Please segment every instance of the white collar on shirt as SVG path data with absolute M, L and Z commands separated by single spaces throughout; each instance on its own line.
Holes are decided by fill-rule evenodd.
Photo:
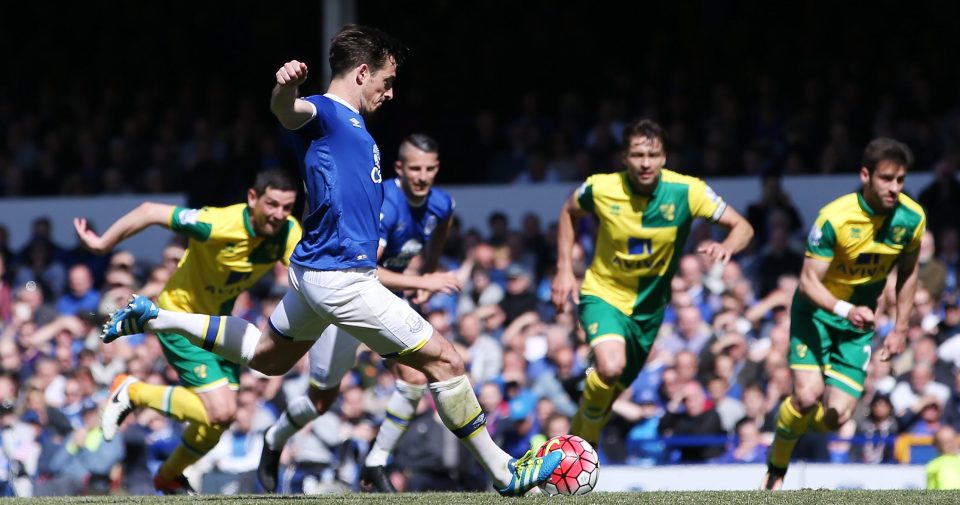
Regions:
M 356 109 L 344 99 L 334 94 L 330 93 L 327 93 L 322 96 L 324 96 L 339 103 L 343 105 L 352 111 L 356 114 L 360 114 L 360 112 Z

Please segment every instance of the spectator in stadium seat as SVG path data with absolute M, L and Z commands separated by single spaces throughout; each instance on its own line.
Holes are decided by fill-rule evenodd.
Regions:
M 713 463 L 759 463 L 764 462 L 767 448 L 762 442 L 758 427 L 747 418 L 745 418 L 735 424 L 736 436 L 736 444 L 730 447 L 725 454 L 712 460 Z
M 775 428 L 775 419 L 767 405 L 765 394 L 759 385 L 755 383 L 751 383 L 744 388 L 742 402 L 744 406 L 745 413 L 744 418 L 749 420 L 757 426 L 762 433 L 772 435 Z
M 931 397 L 941 403 L 945 403 L 950 394 L 949 387 L 934 381 L 934 375 L 933 366 L 928 362 L 916 362 L 913 367 L 907 380 L 900 380 L 891 393 L 891 402 L 894 407 L 894 411 L 898 416 L 904 414 L 909 408 L 918 414 L 923 404 L 928 403 Z M 922 398 L 927 398 L 926 401 L 918 403 Z
M 54 256 L 52 245 L 45 241 L 34 241 L 27 245 L 21 253 L 20 263 L 15 276 L 15 284 L 22 285 L 32 281 L 43 287 L 45 297 L 52 299 L 60 296 L 64 292 L 67 277 L 65 268 Z
M 931 364 L 933 371 L 933 380 L 940 384 L 947 385 L 952 384 L 954 377 L 952 364 L 940 359 L 938 355 L 938 347 L 934 338 L 930 336 L 923 336 L 912 343 L 910 351 L 912 360 L 915 363 L 925 362 Z
M 894 436 L 899 433 L 899 427 L 896 419 L 893 415 L 893 407 L 887 395 L 878 394 L 873 397 L 869 404 L 869 413 L 867 417 L 858 423 L 855 435 L 860 438 L 869 439 L 853 446 L 850 461 L 874 464 L 894 462 L 893 447 L 892 442 L 881 439 Z M 876 437 L 882 440 L 870 440 Z
M 919 203 L 926 209 L 928 217 L 928 223 L 927 228 L 935 234 L 946 228 L 960 228 L 960 181 L 957 180 L 955 163 L 948 160 L 942 160 L 933 166 L 934 180 L 921 191 L 918 198 Z
M 664 349 L 674 354 L 684 351 L 689 351 L 695 355 L 699 354 L 711 336 L 710 329 L 703 320 L 701 311 L 696 306 L 688 306 L 677 309 L 677 323 L 673 332 L 661 338 L 658 344 Z
M 246 494 L 254 492 L 255 472 L 258 465 L 263 442 L 262 434 L 251 429 L 255 410 L 255 405 L 238 406 L 235 420 L 228 430 L 222 435 L 216 445 L 204 457 L 200 464 L 214 469 L 203 476 L 203 491 L 212 494 Z
M 759 296 L 764 297 L 777 288 L 780 277 L 784 275 L 799 275 L 803 262 L 803 255 L 792 248 L 789 219 L 783 211 L 774 210 L 767 216 L 766 239 L 756 242 L 761 245 L 755 265 L 756 270 L 756 288 Z
M 960 430 L 960 372 L 955 373 L 955 380 L 951 389 L 951 393 L 944 406 L 943 419 L 944 424 L 952 427 L 956 430 Z
M 908 433 L 918 435 L 933 435 L 942 424 L 942 418 L 943 404 L 940 399 L 932 395 L 924 395 L 914 402 L 914 404 L 897 416 L 897 423 L 901 433 Z
M 953 428 L 944 426 L 935 433 L 935 446 L 940 455 L 926 465 L 927 479 L 927 489 L 934 490 L 953 490 L 960 489 L 960 457 L 957 446 L 957 433 Z
M 498 305 L 503 299 L 505 295 L 504 289 L 499 285 L 492 281 L 488 269 L 479 264 L 474 264 L 471 269 L 470 280 L 461 292 L 457 308 L 458 314 L 464 314 L 488 305 Z M 473 263 L 470 259 L 468 262 Z
M 921 242 L 919 257 L 919 268 L 918 279 L 921 285 L 926 288 L 934 300 L 940 300 L 946 287 L 947 268 L 941 260 L 936 257 L 935 250 L 934 234 L 929 228 L 924 233 Z
M 960 263 L 960 229 L 949 227 L 941 230 L 936 236 L 936 257 L 941 260 L 947 269 L 945 293 L 957 295 L 958 283 L 958 263 Z
M 497 377 L 500 373 L 502 365 L 502 349 L 499 343 L 483 331 L 480 319 L 471 311 L 462 315 L 458 323 L 458 330 L 459 342 L 466 346 L 469 354 L 468 367 L 472 381 L 477 384 L 484 383 Z
M 786 219 L 787 233 L 791 235 L 800 231 L 803 225 L 800 216 L 789 195 L 783 188 L 781 183 L 782 179 L 779 173 L 773 172 L 767 172 L 760 177 L 761 191 L 760 199 L 748 205 L 745 217 L 755 230 L 756 236 L 755 244 L 760 245 L 765 243 L 768 236 L 767 232 L 768 218 L 774 211 L 782 212 Z
M 679 392 L 673 397 L 666 407 L 666 411 L 659 423 L 658 432 L 661 436 L 675 436 L 679 437 L 688 436 L 701 436 L 705 437 L 726 435 L 721 420 L 717 412 L 710 405 L 701 385 L 695 381 L 688 381 L 682 385 Z M 679 462 L 686 463 L 704 462 L 723 453 L 723 443 L 716 444 L 710 443 L 694 446 L 683 446 L 679 448 Z
M 742 402 L 727 395 L 729 388 L 726 379 L 720 377 L 714 377 L 707 382 L 707 391 L 716 411 L 720 417 L 723 428 L 726 433 L 733 434 L 739 421 L 743 419 L 746 414 L 746 410 Z
M 90 494 L 106 494 L 110 488 L 110 475 L 112 468 L 123 460 L 125 450 L 122 438 L 105 441 L 99 427 L 99 412 L 95 405 L 90 405 L 83 411 L 83 424 L 72 432 L 51 454 L 47 469 L 52 477 L 38 485 L 37 494 L 41 496 Z
M 538 299 L 531 289 L 532 285 L 532 274 L 528 269 L 517 263 L 513 263 L 506 270 L 507 280 L 506 294 L 499 304 L 506 316 L 505 324 L 508 325 L 520 315 L 531 311 L 538 312 Z

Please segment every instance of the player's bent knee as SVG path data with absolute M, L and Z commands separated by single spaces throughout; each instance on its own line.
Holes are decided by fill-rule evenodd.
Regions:
M 798 387 L 795 388 L 793 396 L 795 403 L 799 406 L 801 410 L 805 411 L 816 406 L 823 393 L 823 389 L 815 387 Z
M 223 403 L 217 403 L 208 408 L 208 419 L 211 425 L 228 425 L 232 424 L 236 416 L 236 406 L 235 402 L 231 403 L 221 402 Z
M 601 380 L 606 384 L 611 385 L 619 380 L 623 372 L 625 365 L 625 361 L 615 360 L 606 360 L 605 362 L 596 364 L 595 370 Z
M 264 375 L 271 376 L 281 376 L 287 373 L 291 368 L 293 367 L 285 363 L 272 362 L 261 358 L 261 356 L 257 356 L 247 364 L 250 368 Z
M 450 373 L 454 376 L 459 376 L 465 374 L 465 365 L 460 355 L 456 351 L 451 344 L 447 343 L 443 352 L 440 357 L 444 361 L 445 365 L 449 367 Z
M 339 388 L 335 387 L 328 389 L 321 389 L 315 386 L 311 385 L 308 391 L 308 397 L 311 401 L 318 414 L 322 415 L 328 411 L 336 401 L 339 395 Z

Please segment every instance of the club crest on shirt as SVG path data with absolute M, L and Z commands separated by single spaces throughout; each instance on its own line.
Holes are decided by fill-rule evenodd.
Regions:
M 374 165 L 372 169 L 370 174 L 371 178 L 374 183 L 379 184 L 382 182 L 381 165 L 381 159 L 380 152 L 378 146 L 374 143 L 373 150 L 373 159 Z
M 673 221 L 675 218 L 675 204 L 672 203 L 668 204 L 664 204 L 659 206 L 660 213 L 666 221 Z
M 906 232 L 905 228 L 901 226 L 894 226 L 891 230 L 891 239 L 893 243 L 900 244 L 902 243 Z

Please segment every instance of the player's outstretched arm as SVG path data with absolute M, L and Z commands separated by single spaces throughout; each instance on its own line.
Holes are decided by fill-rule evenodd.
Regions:
M 722 243 L 710 242 L 698 249 L 698 253 L 706 255 L 712 260 L 725 264 L 730 260 L 731 256 L 741 251 L 749 244 L 753 237 L 754 231 L 748 221 L 731 206 L 727 206 L 721 215 L 717 222 L 729 229 L 726 239 Z
M 569 303 L 571 296 L 574 304 L 579 304 L 579 295 L 577 291 L 577 281 L 573 269 L 573 250 L 576 238 L 574 220 L 588 214 L 581 209 L 577 201 L 577 195 L 575 191 L 564 203 L 559 217 L 558 226 L 557 251 L 558 255 L 557 264 L 557 271 L 551 286 L 551 301 L 560 313 L 566 312 L 571 307 Z
M 98 236 L 89 226 L 86 218 L 78 217 L 74 219 L 74 226 L 81 244 L 87 249 L 96 254 L 105 254 L 109 252 L 119 243 L 129 237 L 134 235 L 150 225 L 160 225 L 170 228 L 170 220 L 174 207 L 170 205 L 151 202 L 145 202 L 113 223 L 102 236 Z
M 379 265 L 377 271 L 380 282 L 390 290 L 423 290 L 430 294 L 441 292 L 448 294 L 460 292 L 462 288 L 459 280 L 455 272 L 437 272 L 420 275 L 405 274 L 392 271 Z M 421 300 L 418 295 L 418 304 L 427 300 Z
M 387 288 L 393 290 L 414 290 L 423 291 L 431 295 L 437 292 L 450 294 L 462 291 L 462 286 L 455 272 L 441 272 L 416 275 L 395 272 L 378 265 L 377 274 L 380 281 Z M 378 249 L 378 261 L 382 260 L 385 248 L 382 244 Z M 426 301 L 419 292 L 415 303 L 422 303 Z
M 898 262 L 896 288 L 896 318 L 893 329 L 887 335 L 879 352 L 878 356 L 881 360 L 886 361 L 904 350 L 906 335 L 910 316 L 913 309 L 916 290 L 918 285 L 919 259 L 919 249 L 901 256 Z
M 826 287 L 822 282 L 830 263 L 808 257 L 804 261 L 800 276 L 799 290 L 806 298 L 819 307 L 845 318 L 855 327 L 861 329 L 869 329 L 873 327 L 874 321 L 874 312 L 871 308 L 861 305 L 855 306 L 846 301 L 836 298 Z
M 315 116 L 316 110 L 312 103 L 298 99 L 298 89 L 301 84 L 306 81 L 308 74 L 307 64 L 295 60 L 291 60 L 283 65 L 276 73 L 276 84 L 272 93 L 270 105 L 271 110 L 285 128 L 293 130 L 301 127 Z

